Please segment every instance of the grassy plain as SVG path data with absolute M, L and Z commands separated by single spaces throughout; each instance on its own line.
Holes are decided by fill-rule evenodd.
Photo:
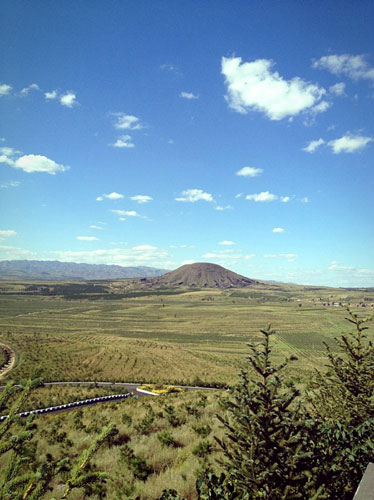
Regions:
M 51 284 L 46 293 L 40 293 L 40 286 L 28 283 L 2 283 L 0 287 L 0 341 L 15 349 L 17 356 L 17 366 L 5 377 L 16 381 L 26 377 L 39 367 L 46 381 L 101 380 L 116 381 L 179 382 L 189 384 L 220 382 L 234 383 L 248 351 L 246 343 L 258 339 L 260 329 L 271 323 L 277 332 L 273 342 L 274 358 L 296 354 L 299 358 L 289 374 L 299 381 L 326 362 L 323 341 L 333 345 L 333 338 L 349 330 L 345 308 L 325 303 L 350 303 L 352 310 L 363 316 L 374 313 L 374 290 L 350 290 L 270 284 L 235 290 L 153 291 L 131 290 L 124 293 L 121 282 L 110 284 L 110 291 L 89 285 L 78 292 L 68 284 L 54 289 Z M 48 452 L 55 456 L 75 456 L 88 447 L 104 425 L 112 421 L 120 431 L 110 448 L 101 449 L 94 461 L 112 478 L 108 484 L 108 499 L 130 499 L 151 500 L 157 498 L 165 488 L 175 488 L 184 498 L 195 499 L 195 482 L 199 473 L 209 462 L 217 472 L 220 453 L 212 436 L 221 437 L 222 431 L 214 415 L 220 411 L 218 401 L 222 391 L 197 391 L 162 397 L 151 397 L 95 406 L 56 415 L 36 416 L 38 427 L 36 438 L 38 457 Z M 64 387 L 39 388 L 33 392 L 23 409 L 49 406 L 114 392 L 112 388 Z M 51 495 L 57 499 L 61 498 L 64 484 L 55 484 Z M 137 461 L 129 461 L 126 447 L 130 447 Z M 71 495 L 72 500 L 82 499 L 82 492 L 78 490 Z M 372 327 L 367 336 L 374 336 Z
M 275 356 L 295 354 L 300 358 L 294 369 L 295 373 L 310 372 L 314 367 L 323 365 L 325 352 L 322 341 L 333 345 L 333 338 L 346 330 L 344 307 L 322 305 L 327 302 L 350 303 L 351 307 L 364 315 L 373 311 L 374 290 L 352 290 L 273 284 L 255 285 L 247 289 L 227 290 L 160 290 L 134 290 L 124 293 L 120 282 L 110 283 L 110 293 L 102 293 L 104 281 L 88 286 L 87 290 L 95 293 L 64 294 L 64 284 L 56 284 L 56 294 L 39 294 L 41 285 L 16 282 L 2 282 L 0 290 L 0 341 L 11 346 L 17 352 L 17 365 L 7 377 L 15 381 L 30 375 L 35 368 L 42 368 L 45 380 L 90 380 L 198 383 L 222 382 L 227 383 L 234 382 L 247 351 L 246 342 L 258 339 L 259 329 L 270 323 L 277 332 L 274 349 Z M 71 290 L 71 285 L 65 284 L 65 290 Z

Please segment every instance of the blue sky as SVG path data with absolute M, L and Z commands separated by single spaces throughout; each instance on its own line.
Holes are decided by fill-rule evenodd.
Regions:
M 95 0 L 33 1 L 4 0 L 0 5 L 0 204 L 0 260 L 32 259 L 149 266 L 172 269 L 189 262 L 215 262 L 251 278 L 333 286 L 374 286 L 373 218 L 374 150 L 374 33 L 372 28 L 373 2 L 331 1 L 320 2 L 276 1 L 187 0 L 99 1 Z

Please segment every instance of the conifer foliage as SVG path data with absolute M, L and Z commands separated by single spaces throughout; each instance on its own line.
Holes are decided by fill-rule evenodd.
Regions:
M 36 427 L 33 415 L 23 419 L 17 415 L 31 390 L 40 384 L 41 379 L 35 378 L 27 381 L 18 386 L 9 383 L 0 394 L 0 412 L 3 413 L 12 397 L 17 396 L 8 412 L 8 416 L 0 425 L 0 455 L 6 456 L 6 462 L 0 473 L 0 500 L 38 500 L 44 498 L 51 487 L 53 481 L 58 475 L 65 480 L 66 486 L 62 498 L 66 500 L 73 489 L 82 488 L 87 495 L 95 494 L 99 498 L 105 497 L 105 483 L 108 476 L 96 470 L 91 464 L 91 460 L 100 447 L 118 432 L 113 425 L 105 426 L 98 438 L 94 440 L 89 449 L 82 452 L 73 463 L 66 457 L 55 458 L 49 453 L 41 460 L 36 455 L 37 444 L 33 440 Z
M 226 439 L 217 440 L 223 451 L 225 459 L 223 463 L 229 479 L 241 494 L 241 498 L 258 498 L 270 500 L 305 498 L 324 498 L 321 486 L 317 486 L 315 478 L 317 461 L 313 452 L 314 446 L 315 425 L 306 413 L 299 397 L 299 391 L 292 385 L 285 385 L 283 377 L 284 370 L 295 358 L 287 359 L 278 366 L 272 364 L 270 339 L 276 333 L 269 327 L 261 331 L 263 337 L 261 342 L 257 344 L 250 343 L 249 369 L 243 369 L 240 375 L 240 383 L 235 387 L 232 397 L 226 397 L 222 401 L 223 416 L 217 415 L 224 427 Z

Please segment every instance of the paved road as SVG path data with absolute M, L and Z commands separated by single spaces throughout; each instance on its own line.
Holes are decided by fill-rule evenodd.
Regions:
M 108 387 L 113 387 L 122 390 L 122 394 L 118 395 L 118 394 L 96 398 L 92 398 L 72 403 L 59 405 L 54 407 L 42 408 L 20 413 L 19 415 L 26 417 L 31 413 L 34 414 L 41 414 L 60 413 L 75 410 L 73 409 L 109 402 L 118 402 L 129 397 L 154 397 L 154 396 L 138 391 L 137 388 L 140 384 L 128 383 L 123 383 L 79 381 L 75 381 L 71 382 L 48 382 L 43 384 L 46 386 L 60 385 L 83 386 Z M 187 386 L 179 386 L 188 391 L 195 390 L 214 390 L 214 388 L 197 387 Z M 0 417 L 0 423 L 4 418 L 5 417 Z M 0 387 L 0 391 L 4 389 L 4 387 Z

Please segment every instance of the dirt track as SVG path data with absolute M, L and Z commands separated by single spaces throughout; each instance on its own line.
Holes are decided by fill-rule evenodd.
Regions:
M 0 368 L 0 379 L 13 368 L 15 364 L 16 358 L 15 352 L 9 346 L 0 343 L 0 348 L 5 350 L 8 356 L 8 362 L 1 367 Z

